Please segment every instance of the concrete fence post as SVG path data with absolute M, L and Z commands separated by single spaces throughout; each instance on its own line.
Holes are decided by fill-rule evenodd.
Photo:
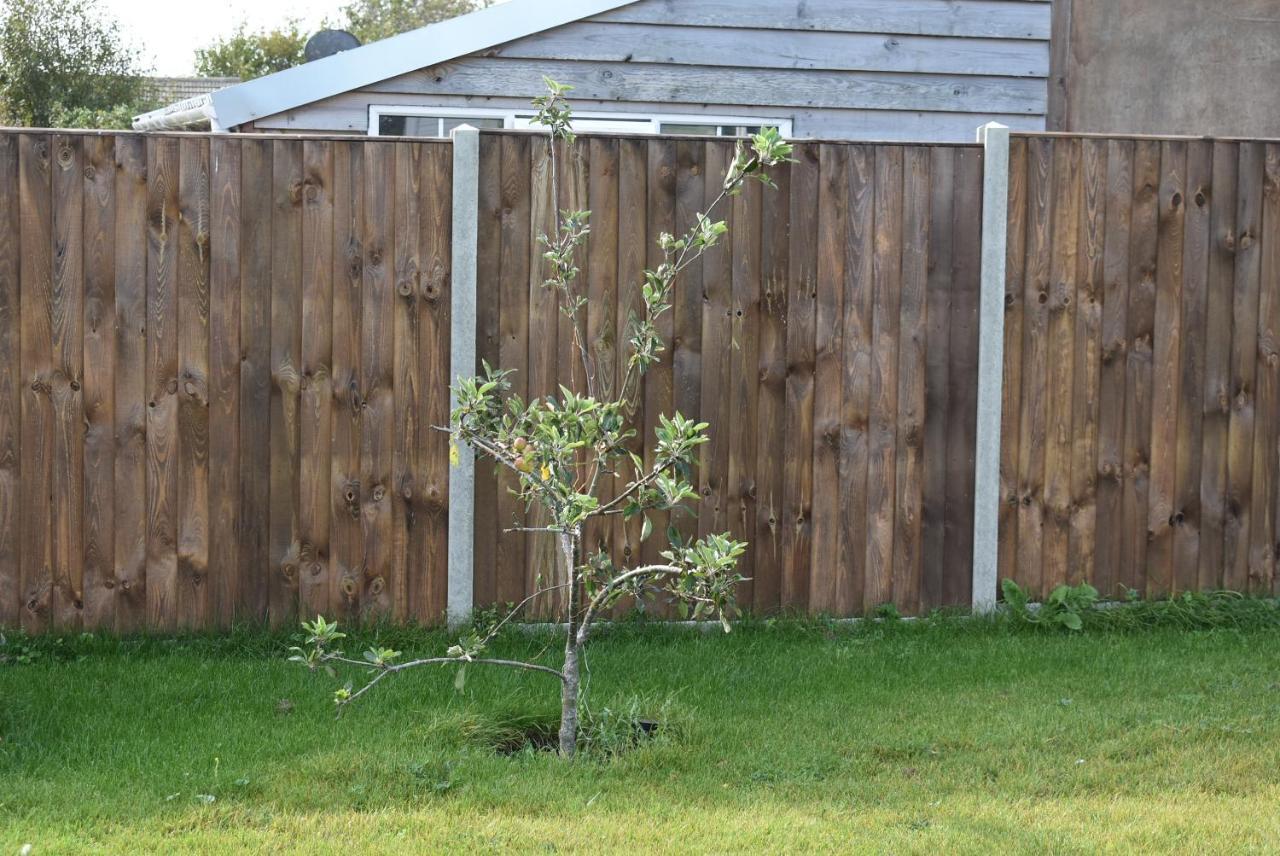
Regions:
M 476 291 L 478 206 L 479 130 L 469 125 L 461 125 L 451 132 L 453 152 L 450 365 L 450 380 L 476 374 Z M 470 621 L 473 610 L 474 573 L 474 515 L 475 469 L 474 456 L 469 448 L 459 448 L 456 463 L 450 463 L 448 488 L 448 548 L 446 621 L 452 630 Z M 450 411 L 457 405 L 456 397 L 450 392 Z
M 1009 167 L 1009 128 L 993 121 L 978 129 L 978 141 L 984 145 L 984 167 L 982 216 L 976 444 L 975 453 L 975 503 L 971 607 L 976 612 L 986 612 L 995 608 L 998 594 L 998 521 L 1000 506 L 1000 475 L 1004 326 Z

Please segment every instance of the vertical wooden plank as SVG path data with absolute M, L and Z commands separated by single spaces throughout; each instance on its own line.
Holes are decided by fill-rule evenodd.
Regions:
M 209 448 L 210 242 L 210 141 L 203 138 L 182 138 L 180 146 L 178 254 L 178 347 L 179 369 L 178 413 L 178 624 L 183 627 L 207 628 L 210 616 L 208 573 L 210 521 L 209 492 Z
M 1129 346 L 1126 367 L 1124 496 L 1122 506 L 1121 586 L 1146 591 L 1146 567 L 1148 504 L 1150 479 L 1153 334 L 1155 326 L 1155 284 L 1159 223 L 1160 144 L 1150 141 L 1135 143 L 1127 321 Z
M 401 623 L 409 616 L 410 577 L 420 573 L 419 502 L 414 489 L 414 475 L 418 466 L 418 437 L 423 391 L 419 374 L 419 279 L 421 266 L 419 251 L 421 229 L 419 208 L 422 145 L 413 143 L 396 143 L 394 150 L 394 316 L 393 381 L 394 439 L 391 498 L 392 518 L 392 573 L 390 582 L 392 614 Z
M 1198 589 L 1201 512 L 1200 500 L 1201 490 L 1204 385 L 1206 380 L 1207 286 L 1210 245 L 1212 181 L 1212 143 L 1203 141 L 1190 143 L 1187 152 L 1181 317 L 1180 386 L 1176 430 L 1174 499 L 1172 516 L 1173 532 L 1172 587 L 1179 592 Z
M 676 228 L 677 154 L 675 142 L 667 139 L 655 139 L 649 143 L 648 160 L 647 200 L 648 268 L 655 269 L 664 259 L 655 237 L 665 233 L 674 233 Z M 657 320 L 656 327 L 665 349 L 659 356 L 659 361 L 650 367 L 645 377 L 643 431 L 646 468 L 654 465 L 655 433 L 660 414 L 671 414 L 674 402 L 673 375 L 674 330 L 673 311 L 667 311 Z M 667 513 L 652 513 L 650 517 L 654 534 L 641 547 L 641 561 L 647 563 L 658 561 L 660 552 L 666 549 L 665 532 L 669 522 Z M 689 287 L 689 281 L 682 278 L 675 285 L 676 292 Z M 561 328 L 561 353 L 566 349 Z
M 479 152 L 477 287 L 477 374 L 486 362 L 496 369 L 499 365 L 501 214 L 501 137 L 481 134 Z M 498 489 L 496 468 L 488 459 L 478 459 L 476 463 L 474 569 L 474 603 L 477 608 L 489 608 L 497 602 Z
M 1013 136 L 1010 140 L 1007 220 L 1003 382 L 1001 440 L 1001 506 L 998 522 L 998 576 L 1003 578 L 1016 576 L 1018 555 L 1018 515 L 1020 506 L 1018 467 L 1021 431 L 1020 419 L 1023 376 L 1023 338 L 1026 246 L 1028 213 L 1027 140 Z
M 1112 140 L 1107 143 L 1106 166 L 1105 230 L 1102 267 L 1102 291 L 1101 344 L 1099 363 L 1096 517 L 1093 584 L 1104 598 L 1118 597 L 1123 531 L 1121 526 L 1125 477 L 1124 443 L 1129 263 L 1133 177 L 1133 145 L 1132 141 Z
M 240 491 L 240 394 L 241 160 L 241 141 L 232 137 L 216 136 L 210 139 L 209 286 L 209 521 L 209 597 L 211 626 L 227 627 L 234 621 L 239 602 L 239 533 L 237 528 Z
M 927 321 L 926 314 L 930 204 L 930 157 L 928 148 L 913 146 L 904 150 L 901 264 L 901 288 L 899 296 L 899 329 L 896 456 L 895 517 L 893 528 L 893 601 L 903 614 L 915 614 L 919 611 L 922 568 L 922 528 L 923 448 L 925 415 L 926 339 Z
M 1106 141 L 1086 138 L 1081 144 L 1081 204 L 1079 210 L 1077 276 L 1073 380 L 1071 407 L 1071 452 L 1069 530 L 1067 580 L 1072 586 L 1094 579 L 1096 550 L 1097 496 L 1096 454 L 1099 419 L 1101 329 L 1104 288 L 1104 258 L 1107 162 Z
M 364 539 L 361 510 L 362 491 L 360 457 L 365 412 L 363 408 L 361 332 L 363 325 L 364 212 L 365 178 L 364 143 L 334 143 L 333 218 L 333 396 L 332 415 L 330 601 L 336 613 L 349 620 L 359 616 L 364 575 Z M 441 356 L 447 378 L 447 353 Z
M 21 295 L 19 287 L 21 235 L 18 136 L 10 134 L 0 137 L 0 627 L 17 629 L 20 625 L 22 591 L 21 586 L 21 449 L 20 444 L 23 386 L 21 336 Z M 109 513 L 101 527 L 110 532 L 112 522 Z M 106 556 L 108 575 L 112 556 Z M 101 544 L 100 538 L 89 543 Z
M 178 415 L 177 269 L 178 241 L 179 141 L 177 137 L 150 137 L 147 141 L 148 220 L 146 389 L 148 398 L 146 446 L 147 454 L 147 628 L 168 631 L 175 627 L 178 613 L 177 537 Z
M 84 316 L 83 320 L 84 480 L 83 510 L 84 534 L 83 626 L 88 630 L 111 630 L 115 624 L 114 573 L 114 372 L 115 326 L 115 176 L 114 137 L 104 135 L 85 138 L 83 181 L 84 206 L 83 221 Z
M 269 566 L 268 605 L 270 621 L 276 626 L 291 624 L 298 610 L 300 443 L 299 423 L 301 350 L 302 166 L 301 141 L 277 140 L 273 142 L 270 331 L 271 350 L 270 459 Z
M 1232 313 L 1235 259 L 1239 148 L 1235 143 L 1213 143 L 1209 235 L 1202 410 L 1202 462 L 1200 486 L 1200 542 L 1196 585 L 1200 590 L 1223 587 L 1224 530 L 1227 494 L 1227 454 L 1231 405 L 1231 369 Z
M 268 616 L 268 581 L 271 565 L 268 519 L 270 513 L 272 360 L 271 349 L 273 198 L 265 189 L 274 187 L 272 141 L 245 139 L 241 152 L 241 257 L 239 429 L 240 471 L 238 585 L 237 615 L 245 620 L 264 621 Z
M 1181 324 L 1186 176 L 1186 143 L 1170 141 L 1161 144 L 1161 171 L 1156 283 L 1155 332 L 1152 343 L 1153 361 L 1151 464 L 1148 515 L 1147 592 L 1151 596 L 1168 594 L 1172 589 L 1172 563 L 1178 412 L 1180 381 Z
M 875 150 L 875 242 L 873 260 L 874 295 L 867 489 L 868 517 L 865 607 L 874 608 L 892 599 L 893 537 L 896 479 L 897 364 L 901 289 L 901 245 L 903 210 L 903 149 L 898 146 L 882 146 Z
M 361 340 L 361 358 L 364 417 L 361 444 L 362 521 L 364 534 L 364 587 L 361 604 L 368 614 L 390 617 L 393 593 L 391 485 L 394 432 L 393 364 L 395 293 L 392 281 L 394 220 L 393 206 L 395 177 L 393 144 L 366 143 L 365 163 L 363 300 Z
M 966 147 L 957 151 L 954 178 L 951 305 L 950 328 L 950 394 L 948 400 L 946 543 L 945 551 L 950 559 L 943 581 L 943 603 L 950 605 L 971 604 L 977 411 L 978 319 L 981 284 L 981 215 L 983 188 L 983 149 Z
M 842 313 L 841 433 L 838 495 L 841 512 L 838 560 L 841 571 L 835 592 L 838 614 L 853 615 L 863 611 L 866 582 L 868 515 L 867 487 L 873 346 L 873 301 L 874 293 L 876 148 L 859 144 L 848 148 L 845 190 L 848 196 L 844 247 Z
M 524 400 L 528 399 L 529 320 L 530 304 L 529 283 L 531 202 L 530 197 L 530 146 L 528 137 L 503 136 L 500 147 L 502 181 L 500 189 L 501 221 L 501 250 L 499 258 L 499 281 L 495 283 L 500 310 L 497 366 L 513 371 L 510 391 Z M 511 492 L 519 487 L 514 473 L 503 467 L 499 474 L 497 502 L 498 545 L 496 596 L 499 603 L 517 603 L 526 596 L 525 578 L 527 534 L 508 530 L 527 525 L 522 501 Z M 616 198 L 597 201 L 594 195 L 588 207 L 593 212 L 590 248 L 593 255 L 617 237 L 609 234 L 607 222 L 610 215 L 616 218 Z M 599 314 L 606 314 L 612 326 L 612 312 L 592 303 L 587 309 L 589 327 Z M 596 159 L 592 156 L 592 193 L 597 192 Z M 589 289 L 595 285 L 595 264 L 591 268 L 593 275 Z M 588 342 L 594 346 L 596 340 L 589 330 Z M 601 141 L 593 140 L 593 148 Z
M 1053 142 L 1046 138 L 1032 138 L 1027 141 L 1027 200 L 1023 299 L 1022 378 L 1019 424 L 1018 461 L 1017 566 L 1013 578 L 1032 595 L 1038 597 L 1043 593 L 1044 461 L 1048 433 L 1047 416 L 1047 343 L 1051 232 L 1054 202 L 1053 163 Z
M 649 241 L 646 213 L 648 141 L 642 138 L 628 138 L 619 140 L 618 184 L 618 243 L 617 266 L 618 302 L 616 316 L 617 367 L 616 375 L 619 393 L 633 395 L 635 405 L 628 415 L 637 433 L 628 445 L 631 451 L 643 458 L 644 443 L 643 385 L 633 391 L 621 389 L 631 351 L 629 345 L 632 319 L 641 317 L 643 310 L 642 283 Z M 628 567 L 634 566 L 640 558 L 640 538 L 642 522 L 638 516 L 615 524 L 615 555 Z M 554 348 L 554 327 L 541 317 L 545 309 L 531 306 L 530 337 L 530 359 L 532 371 L 536 363 L 534 347 L 545 350 L 547 345 L 534 343 L 544 329 Z M 546 192 L 539 189 L 543 171 L 537 168 L 538 156 L 535 149 L 534 197 L 535 223 L 541 219 L 538 209 Z M 546 553 L 554 548 L 553 539 L 544 537 L 539 548 Z M 531 281 L 540 274 L 541 264 L 534 262 L 531 271 Z M 530 394 L 534 395 L 536 374 L 530 371 Z M 631 475 L 625 468 L 628 477 L 617 480 L 619 488 L 624 487 Z M 531 567 L 535 564 L 531 548 Z M 545 565 L 545 559 L 537 564 Z
M 586 344 L 594 373 L 595 395 L 601 400 L 613 399 L 616 391 L 617 342 L 618 258 L 619 213 L 618 206 L 618 140 L 609 138 L 592 138 L 588 143 L 589 153 L 588 192 L 587 207 L 592 212 L 587 271 Z M 595 520 L 584 529 L 584 548 L 589 553 L 609 549 L 611 538 L 610 520 Z M 527 304 L 521 302 L 525 318 L 509 322 L 508 329 L 516 332 L 527 356 L 528 316 Z M 614 497 L 614 486 L 608 477 L 600 477 L 596 494 L 603 504 Z M 528 194 L 528 170 L 526 162 L 523 169 L 524 183 L 520 193 Z M 513 258 L 527 258 L 527 248 L 520 244 Z M 523 553 L 514 555 L 523 561 Z M 523 213 L 528 216 L 527 204 Z M 521 296 L 513 293 L 513 300 Z
M 929 212 L 924 347 L 924 419 L 921 456 L 920 602 L 923 609 L 942 604 L 944 579 L 952 562 L 957 557 L 948 555 L 946 548 L 946 498 L 948 427 L 951 355 L 950 351 L 951 291 L 953 275 L 953 248 L 955 149 L 951 147 L 935 147 L 930 150 Z M 1006 347 L 1006 395 L 1011 384 L 1016 391 L 1016 381 L 1010 381 L 1008 375 L 1008 347 Z M 1011 441 L 1007 432 L 1001 449 L 1016 448 L 1016 437 Z M 1003 413 L 1008 414 L 1011 405 L 1006 401 Z M 1011 157 L 1011 170 L 1018 161 Z
M 739 605 L 745 608 L 753 604 L 755 568 L 758 496 L 756 448 L 760 390 L 759 358 L 762 279 L 762 216 L 764 203 L 778 204 L 774 192 L 752 183 L 733 202 L 733 229 L 730 234 L 732 261 L 730 290 L 731 322 L 730 380 L 726 396 L 730 415 L 724 428 L 729 434 L 729 455 L 726 494 L 728 528 L 732 536 L 748 544 L 747 553 L 739 560 L 739 573 L 750 579 L 739 585 L 737 596 Z
M 447 592 L 448 434 L 439 428 L 449 425 L 450 298 L 452 206 L 452 148 L 443 144 L 424 145 L 421 164 L 419 216 L 420 236 L 419 316 L 418 325 L 422 411 L 418 420 L 418 474 L 416 491 L 423 514 L 416 530 L 422 546 L 413 550 L 422 567 L 410 579 L 411 616 L 423 622 L 438 622 L 445 613 Z
M 838 488 L 843 407 L 842 378 L 846 224 L 848 200 L 848 147 L 840 145 L 820 145 L 819 164 L 814 361 L 814 399 L 812 461 L 813 482 L 811 555 L 809 561 L 809 609 L 815 613 L 838 614 L 838 588 L 842 572 L 839 550 L 840 517 L 842 513 Z
M 1252 522 L 1250 526 L 1249 591 L 1261 595 L 1271 595 L 1275 578 L 1277 541 L 1277 514 L 1280 510 L 1277 492 L 1280 487 L 1280 144 L 1268 143 L 1265 147 L 1264 163 L 1259 302 L 1257 321 L 1256 420 L 1254 433 Z
M 39 633 L 49 627 L 52 598 L 52 513 L 51 504 L 54 416 L 51 392 L 53 371 L 51 343 L 52 262 L 52 168 L 49 136 L 26 133 L 19 138 L 19 204 L 22 252 L 20 262 L 21 367 L 24 386 L 21 405 L 21 446 L 23 457 L 19 497 L 20 502 L 22 630 Z
M 673 378 L 673 411 L 694 419 L 701 413 L 702 341 L 702 321 L 704 306 L 704 260 L 698 259 L 689 265 L 679 277 L 672 294 L 673 335 L 670 341 Z M 696 217 L 711 200 L 705 199 L 706 143 L 694 140 L 680 140 L 676 142 L 677 176 L 675 218 L 675 235 L 682 235 L 695 225 Z M 685 541 L 692 539 L 698 531 L 697 505 L 687 503 L 686 508 L 674 510 L 669 522 Z M 698 485 L 698 476 L 692 480 L 696 491 Z M 659 541 L 665 541 L 660 530 Z
M 1072 417 L 1079 214 L 1081 203 L 1080 178 L 1081 140 L 1062 138 L 1054 141 L 1053 179 L 1055 190 L 1047 331 L 1047 439 L 1045 451 L 1043 555 L 1043 584 L 1046 592 L 1068 581 L 1069 536 L 1071 508 Z
M 147 486 L 146 465 L 147 396 L 146 377 L 147 307 L 147 163 L 146 138 L 134 135 L 118 135 L 115 139 L 115 283 L 114 420 L 115 446 L 113 530 L 116 585 L 115 630 L 126 633 L 144 625 L 146 613 Z
M 82 608 L 83 546 L 83 416 L 82 391 L 83 361 L 83 137 L 54 135 L 52 284 L 50 310 L 53 357 L 52 395 L 54 414 L 52 479 L 53 517 L 53 586 L 51 607 L 52 619 L 59 630 L 79 629 Z
M 304 617 L 331 613 L 330 540 L 334 382 L 332 371 L 334 280 L 334 170 L 333 143 L 309 139 L 303 143 L 302 253 L 301 266 L 302 304 L 300 411 L 300 463 L 299 512 L 300 534 L 299 579 L 300 609 Z
M 528 333 L 528 394 L 531 399 L 557 395 L 558 327 L 560 315 L 555 292 L 545 287 L 548 269 L 542 255 L 545 249 L 539 238 L 551 237 L 555 228 L 555 190 L 551 185 L 550 152 L 548 139 L 539 136 L 531 140 L 530 159 L 530 222 L 527 300 L 529 310 Z M 556 539 L 544 533 L 531 535 L 526 552 L 525 586 L 529 592 L 562 582 L 558 569 Z M 556 592 L 544 596 L 529 606 L 531 615 L 543 618 L 561 615 L 564 599 Z M 528 520 L 531 527 L 545 527 L 550 521 L 548 514 L 540 505 L 530 509 Z M 643 212 L 645 202 L 643 197 L 631 200 L 634 212 Z M 626 557 L 638 556 L 638 549 Z
M 786 453 L 783 465 L 783 557 L 781 598 L 783 606 L 801 610 L 809 609 L 809 566 L 812 556 L 813 450 L 814 436 L 814 375 L 820 170 L 819 159 L 820 147 L 816 145 L 797 146 L 791 177 L 791 212 L 787 312 L 785 406 Z
M 726 486 L 729 465 L 730 433 L 731 348 L 733 321 L 731 310 L 732 266 L 732 237 L 709 249 L 703 260 L 702 370 L 700 394 L 702 420 L 710 423 L 709 441 L 700 448 L 697 489 L 700 495 L 698 536 L 725 532 L 728 526 Z M 709 207 L 722 191 L 724 178 L 734 153 L 732 143 L 707 142 L 705 156 L 705 204 Z M 728 198 L 710 215 L 712 219 L 724 221 L 732 234 L 737 227 L 733 199 Z

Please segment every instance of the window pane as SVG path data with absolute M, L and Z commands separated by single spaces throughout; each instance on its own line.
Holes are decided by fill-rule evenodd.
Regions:
M 668 134 L 717 136 L 717 126 L 711 125 L 686 124 L 678 123 L 667 123 L 663 122 L 660 127 L 661 133 Z
M 505 126 L 502 118 L 494 118 L 469 117 L 465 118 L 443 118 L 443 125 L 442 136 L 448 136 L 451 130 L 465 124 L 480 129 L 501 129 Z
M 380 135 L 393 136 L 403 136 L 405 133 L 405 116 L 380 115 L 378 122 L 378 132 Z

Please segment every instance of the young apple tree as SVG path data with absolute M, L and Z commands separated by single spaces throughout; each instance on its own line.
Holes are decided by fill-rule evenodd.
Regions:
M 659 563 L 625 567 L 604 551 L 583 555 L 583 528 L 595 518 L 641 518 L 641 540 L 651 537 L 650 512 L 677 512 L 696 495 L 691 483 L 694 458 L 710 427 L 679 414 L 660 417 L 650 464 L 629 449 L 641 379 L 666 350 L 656 322 L 671 309 L 673 292 L 682 271 L 725 237 L 725 222 L 712 218 L 718 206 L 753 180 L 772 187 L 768 169 L 790 160 L 792 148 L 771 127 L 738 145 L 717 198 L 683 235 L 660 235 L 661 264 L 641 273 L 643 310 L 630 319 L 623 377 L 615 397 L 603 397 L 596 367 L 585 344 L 584 311 L 587 301 L 579 284 L 577 259 L 589 240 L 589 211 L 557 211 L 555 234 L 541 236 L 547 272 L 544 291 L 568 319 L 576 357 L 582 365 L 586 389 L 525 401 L 510 391 L 509 372 L 485 365 L 482 375 L 458 379 L 453 388 L 457 404 L 450 417 L 451 458 L 464 448 L 515 474 L 515 492 L 527 508 L 541 507 L 547 525 L 523 529 L 554 538 L 558 547 L 557 581 L 544 583 L 486 630 L 470 632 L 441 656 L 402 661 L 397 651 L 371 648 L 359 659 L 346 657 L 335 645 L 344 635 L 322 617 L 305 624 L 308 646 L 294 649 L 293 659 L 314 668 L 339 664 L 364 670 L 365 680 L 356 690 L 349 684 L 335 693 L 339 706 L 351 703 L 390 675 L 423 665 L 491 665 L 546 673 L 560 680 L 562 704 L 559 747 L 565 757 L 575 754 L 579 729 L 580 659 L 595 622 L 623 597 L 666 592 L 684 614 L 696 619 L 717 617 L 727 631 L 735 614 L 736 563 L 747 545 L 723 533 L 685 542 L 673 528 L 667 531 L 668 546 Z M 557 593 L 567 628 L 561 667 L 485 656 L 497 632 L 538 598 Z M 574 141 L 567 87 L 547 79 L 548 92 L 534 101 L 538 122 L 550 133 L 551 194 L 559 185 L 563 157 Z M 624 485 L 606 502 L 597 496 L 602 478 Z

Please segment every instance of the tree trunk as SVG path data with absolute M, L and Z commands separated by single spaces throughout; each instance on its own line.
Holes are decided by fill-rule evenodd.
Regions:
M 559 536 L 562 560 L 566 567 L 566 578 L 569 584 L 567 598 L 567 630 L 562 685 L 562 715 L 559 734 L 560 753 L 565 757 L 572 757 L 576 753 L 579 722 L 579 660 L 580 646 L 577 641 L 577 617 L 578 597 L 576 575 L 578 561 L 578 542 L 577 533 L 564 533 Z

